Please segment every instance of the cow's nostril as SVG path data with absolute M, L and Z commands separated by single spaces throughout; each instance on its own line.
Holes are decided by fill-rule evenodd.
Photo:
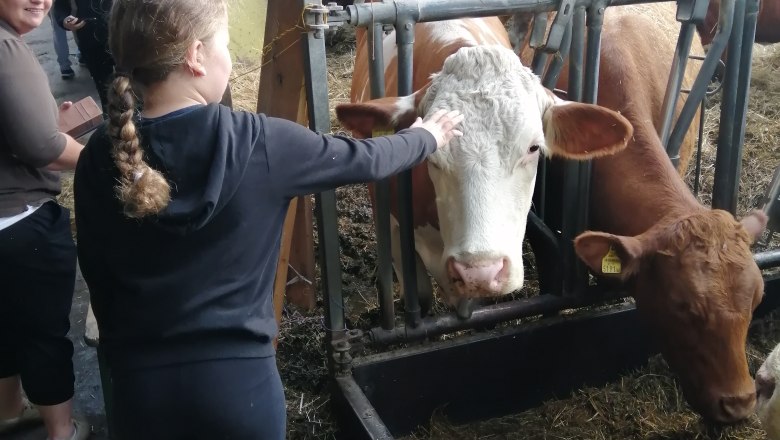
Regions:
M 748 417 L 754 409 L 756 398 L 756 393 L 751 392 L 740 396 L 729 396 L 721 398 L 720 402 L 721 418 L 720 416 L 721 422 L 732 423 L 742 420 Z
M 490 261 L 480 261 L 472 263 L 463 263 L 454 259 L 452 263 L 454 271 L 454 278 L 461 278 L 465 283 L 470 284 L 495 287 L 500 282 L 498 282 L 504 268 L 504 258 Z

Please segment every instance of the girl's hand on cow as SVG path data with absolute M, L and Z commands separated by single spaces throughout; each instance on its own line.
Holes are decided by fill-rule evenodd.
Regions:
M 435 138 L 437 142 L 437 148 L 443 148 L 452 138 L 464 135 L 460 130 L 454 129 L 458 124 L 464 120 L 464 116 L 457 110 L 448 111 L 446 110 L 438 110 L 424 121 L 419 116 L 411 127 L 421 127 L 429 131 Z

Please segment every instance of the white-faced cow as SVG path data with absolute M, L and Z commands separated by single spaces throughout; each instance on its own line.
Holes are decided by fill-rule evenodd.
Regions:
M 650 5 L 607 8 L 603 28 L 598 103 L 621 113 L 631 122 L 634 132 L 627 149 L 615 155 L 594 160 L 591 196 L 591 230 L 582 234 L 575 241 L 576 251 L 595 274 L 623 280 L 635 299 L 640 314 L 658 340 L 662 353 L 672 369 L 678 374 L 686 397 L 692 407 L 708 419 L 723 422 L 734 422 L 748 417 L 755 404 L 754 386 L 748 370 L 745 347 L 748 324 L 763 295 L 763 279 L 749 248 L 766 223 L 766 217 L 756 212 L 739 222 L 728 212 L 708 209 L 698 202 L 671 163 L 659 138 L 662 104 L 678 31 L 673 4 L 660 3 Z M 601 264 L 611 249 L 616 253 L 622 265 L 618 274 L 603 274 Z M 695 121 L 681 150 L 681 173 L 694 149 Z M 690 64 L 683 87 L 690 87 L 697 66 Z M 558 87 L 565 90 L 567 78 L 564 74 Z M 696 41 L 692 50 L 701 54 L 701 46 Z
M 457 109 L 466 116 L 461 126 L 464 135 L 429 157 L 426 163 L 413 169 L 413 222 L 421 298 L 433 294 L 425 268 L 436 279 L 446 302 L 454 306 L 462 299 L 502 295 L 519 289 L 523 283 L 522 244 L 536 176 L 537 164 L 543 155 L 559 155 L 567 158 L 584 159 L 616 152 L 624 147 L 631 135 L 631 126 L 617 113 L 598 106 L 560 101 L 542 87 L 538 78 L 522 64 L 510 47 L 507 34 L 498 18 L 489 18 L 418 24 L 415 30 L 413 96 L 397 98 L 397 63 L 394 33 L 386 36 L 384 54 L 387 99 L 369 100 L 368 57 L 365 32 L 358 33 L 358 46 L 351 95 L 353 103 L 337 106 L 337 115 L 344 126 L 359 137 L 369 137 L 375 129 L 408 127 L 418 115 L 427 115 L 439 109 Z M 391 209 L 393 257 L 396 268 L 400 261 L 397 207 L 394 203 Z M 394 201 L 396 188 L 394 180 L 391 185 Z

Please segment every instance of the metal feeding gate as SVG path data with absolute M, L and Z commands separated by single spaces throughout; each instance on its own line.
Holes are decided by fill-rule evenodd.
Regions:
M 334 400 L 345 438 L 387 439 L 407 434 L 428 421 L 435 408 L 454 421 L 462 422 L 528 409 L 555 395 L 564 395 L 582 385 L 602 383 L 646 362 L 649 355 L 656 352 L 640 325 L 633 305 L 562 315 L 561 310 L 603 304 L 605 300 L 622 298 L 628 294 L 591 283 L 586 269 L 576 256 L 571 242 L 587 227 L 591 163 L 562 161 L 562 183 L 554 191 L 545 161 L 540 161 L 533 210 L 529 215 L 527 235 L 537 260 L 540 295 L 479 307 L 469 315 L 454 312 L 421 318 L 416 282 L 411 204 L 411 172 L 398 175 L 403 280 L 405 293 L 404 324 L 397 326 L 393 298 L 390 240 L 390 192 L 388 180 L 377 184 L 377 241 L 380 326 L 368 329 L 346 329 L 341 280 L 335 191 L 315 195 L 330 370 L 333 376 Z M 388 0 L 345 7 L 306 0 L 304 15 L 309 34 L 303 38 L 310 128 L 323 133 L 330 132 L 324 30 L 344 24 L 368 28 L 368 47 L 376 49 L 370 69 L 372 99 L 381 97 L 384 90 L 382 39 L 386 30 L 395 28 L 398 51 L 398 95 L 412 95 L 412 58 L 415 23 L 459 18 L 531 13 L 535 14 L 530 46 L 536 48 L 532 67 L 549 89 L 556 83 L 566 57 L 570 60 L 568 100 L 596 103 L 601 30 L 604 8 L 659 0 Z M 726 47 L 729 53 L 722 85 L 721 115 L 712 206 L 735 213 L 758 0 L 721 0 L 718 31 L 691 90 L 681 90 L 681 82 L 697 21 L 703 20 L 708 0 L 677 0 L 677 16 L 681 28 L 666 93 L 661 138 L 671 159 L 676 162 L 683 137 L 701 103 Z M 765 277 L 766 295 L 755 316 L 760 316 L 780 304 L 780 276 Z M 754 255 L 761 269 L 780 266 L 780 250 Z M 779 211 L 780 176 L 776 176 L 766 212 Z M 428 339 L 466 329 L 490 329 L 467 336 L 437 342 Z M 536 315 L 544 318 L 518 326 L 496 329 L 495 324 Z M 678 93 L 689 95 L 676 123 L 672 119 Z M 545 40 L 548 11 L 558 11 Z M 560 219 L 553 219 L 551 204 L 562 207 Z M 378 354 L 363 354 L 368 347 Z M 549 56 L 560 53 L 548 64 Z

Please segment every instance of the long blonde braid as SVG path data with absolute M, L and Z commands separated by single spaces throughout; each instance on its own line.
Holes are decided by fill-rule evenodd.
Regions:
M 170 185 L 162 174 L 148 165 L 144 159 L 144 153 L 141 147 L 134 119 L 136 100 L 132 89 L 131 80 L 127 76 L 119 75 L 114 80 L 108 94 L 108 111 L 109 117 L 108 132 L 111 137 L 113 145 L 113 157 L 120 172 L 119 184 L 115 187 L 117 196 L 123 204 L 125 215 L 134 218 L 140 218 L 156 214 L 166 207 L 170 199 Z

